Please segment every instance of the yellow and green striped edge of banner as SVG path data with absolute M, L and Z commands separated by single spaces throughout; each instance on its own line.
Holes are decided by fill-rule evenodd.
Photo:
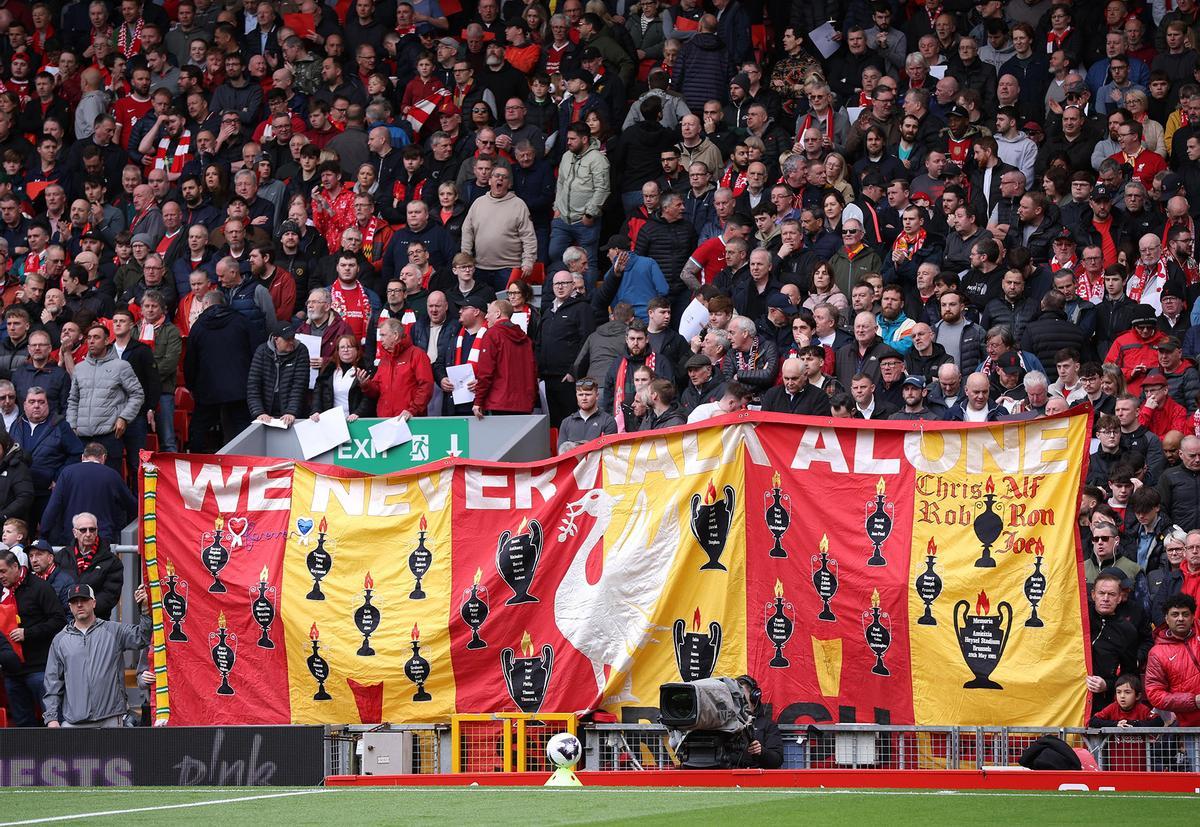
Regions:
M 161 577 L 157 556 L 157 493 L 158 469 L 150 463 L 143 463 L 143 511 L 142 524 L 143 548 L 152 619 L 152 665 L 155 681 L 155 726 L 165 725 L 170 717 L 169 694 L 166 661 L 166 643 L 162 595 Z

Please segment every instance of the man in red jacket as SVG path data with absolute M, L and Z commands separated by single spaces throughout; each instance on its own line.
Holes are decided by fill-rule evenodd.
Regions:
M 1155 708 L 1175 712 L 1180 727 L 1200 727 L 1200 639 L 1197 635 L 1195 625 L 1196 600 L 1190 594 L 1178 593 L 1164 601 L 1165 627 L 1156 634 L 1156 642 L 1148 656 L 1145 681 L 1147 699 Z M 1192 772 L 1200 771 L 1200 741 L 1189 739 L 1189 754 Z
M 508 301 L 498 300 L 491 303 L 487 314 L 488 332 L 475 372 L 476 382 L 473 414 L 481 420 L 485 414 L 530 414 L 538 397 L 536 364 L 532 342 L 522 329 L 510 321 L 514 310 Z
M 406 420 L 416 416 L 425 416 L 433 393 L 434 381 L 431 362 L 424 350 L 414 347 L 405 332 L 404 326 L 400 320 L 389 318 L 379 322 L 380 362 L 374 375 L 363 386 L 364 393 L 377 401 L 376 412 L 379 417 L 388 418 L 399 416 Z
M 1161 439 L 1169 432 L 1175 430 L 1185 434 L 1189 429 L 1189 419 L 1186 409 L 1169 396 L 1167 376 L 1158 368 L 1147 371 L 1142 384 L 1145 400 L 1138 413 L 1139 423 L 1145 426 Z

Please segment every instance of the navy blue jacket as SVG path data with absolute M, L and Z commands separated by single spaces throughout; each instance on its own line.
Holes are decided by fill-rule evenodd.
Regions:
M 247 396 L 247 383 L 252 355 L 256 347 L 256 338 L 248 320 L 226 304 L 207 308 L 199 317 L 189 332 L 184 368 L 186 383 L 198 404 L 216 404 L 245 400 Z
M 119 539 L 119 532 L 137 515 L 137 502 L 118 472 L 99 462 L 79 462 L 60 471 L 56 484 L 41 520 L 41 534 L 56 545 L 69 545 L 74 542 L 72 519 L 79 512 L 89 512 L 96 516 L 101 540 L 112 543 Z
M 30 465 L 35 491 L 42 495 L 46 495 L 64 467 L 79 462 L 84 446 L 61 414 L 52 414 L 50 418 L 34 430 L 24 416 L 18 417 L 9 429 L 10 436 L 30 456 Z
M 26 395 L 31 387 L 39 386 L 45 390 L 51 414 L 66 414 L 71 381 L 70 375 L 57 362 L 49 362 L 41 369 L 36 368 L 28 361 L 14 368 L 12 380 L 17 393 L 18 404 L 23 404 Z

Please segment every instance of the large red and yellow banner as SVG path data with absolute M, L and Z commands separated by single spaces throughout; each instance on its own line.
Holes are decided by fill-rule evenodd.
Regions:
M 1076 513 L 1087 454 L 1089 415 L 1077 413 L 1005 424 L 875 423 L 746 414 L 703 426 L 616 438 L 534 465 L 492 464 L 451 459 L 388 477 L 305 463 L 257 458 L 154 454 L 144 461 L 144 548 L 155 605 L 156 715 L 180 725 L 441 721 L 452 713 L 613 711 L 621 720 L 654 719 L 661 683 L 715 676 L 755 675 L 779 721 L 957 725 L 1083 725 L 1088 652 Z

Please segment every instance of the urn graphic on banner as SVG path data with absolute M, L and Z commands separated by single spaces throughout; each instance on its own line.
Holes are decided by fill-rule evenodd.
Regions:
M 685 681 L 693 681 L 712 677 L 720 652 L 722 637 L 722 626 L 716 621 L 710 622 L 708 635 L 701 632 L 701 614 L 698 606 L 694 613 L 691 633 L 686 631 L 686 625 L 684 619 L 677 619 L 673 626 L 673 637 L 676 660 L 681 678 Z
M 526 521 L 523 517 L 515 535 L 506 530 L 502 532 L 498 539 L 496 558 L 496 567 L 501 577 L 515 594 L 504 603 L 509 606 L 529 603 L 538 603 L 539 599 L 530 592 L 542 551 L 543 539 L 542 526 L 536 519 L 528 522 L 528 531 Z
M 723 489 L 724 499 L 718 499 L 717 490 L 710 479 L 703 501 L 700 494 L 693 494 L 690 509 L 691 515 L 690 524 L 693 535 L 708 558 L 707 562 L 700 567 L 700 571 L 709 570 L 727 571 L 727 567 L 721 563 L 720 559 L 725 549 L 736 501 L 736 493 L 732 486 L 726 484 Z
M 990 603 L 986 592 L 981 590 L 976 601 L 975 614 L 969 614 L 970 604 L 965 599 L 956 603 L 953 612 L 955 631 L 964 660 L 975 678 L 963 684 L 963 688 L 984 689 L 1003 689 L 1002 685 L 990 679 L 990 675 L 997 668 L 1006 648 L 1012 626 L 1013 610 L 1009 603 L 1002 601 L 998 604 L 996 615 L 990 614 Z
M 548 644 L 544 644 L 539 657 L 528 631 L 523 634 L 521 645 L 521 657 L 517 657 L 511 646 L 501 651 L 501 666 L 507 690 L 514 703 L 525 713 L 536 713 L 544 701 L 551 677 L 554 658 L 554 649 Z

